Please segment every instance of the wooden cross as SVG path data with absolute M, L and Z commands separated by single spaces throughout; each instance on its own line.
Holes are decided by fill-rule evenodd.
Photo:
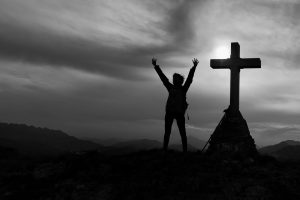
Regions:
M 239 112 L 239 85 L 240 69 L 247 68 L 261 68 L 261 60 L 258 58 L 240 58 L 240 47 L 239 43 L 235 42 L 234 42 L 232 43 L 231 44 L 231 53 L 230 58 L 226 59 L 211 59 L 210 62 L 210 66 L 214 69 L 229 69 L 231 70 L 230 91 L 230 104 L 229 109 L 230 113 L 235 114 Z

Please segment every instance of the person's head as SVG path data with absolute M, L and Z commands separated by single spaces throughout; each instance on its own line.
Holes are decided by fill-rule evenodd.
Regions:
M 177 73 L 174 73 L 173 76 L 173 84 L 176 86 L 182 86 L 182 85 L 184 81 L 184 77 L 181 75 Z

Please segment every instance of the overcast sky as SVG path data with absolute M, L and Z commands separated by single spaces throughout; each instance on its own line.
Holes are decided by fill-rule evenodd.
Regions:
M 240 109 L 258 145 L 272 144 L 287 139 L 300 140 L 300 1 L 294 0 L 166 0 L 6 0 L 0 1 L 0 122 L 21 123 L 63 130 L 71 135 L 82 137 L 137 139 L 145 138 L 162 140 L 163 134 L 163 119 L 167 92 L 151 65 L 151 59 L 154 55 L 162 69 L 170 79 L 174 71 L 187 75 L 194 57 L 199 59 L 199 64 L 187 97 L 189 108 L 188 134 L 207 140 L 223 115 L 222 111 L 229 105 L 229 70 L 215 70 L 209 67 L 210 59 L 229 57 L 230 42 L 239 42 L 241 49 L 241 57 L 260 57 L 262 62 L 262 69 L 242 69 L 241 74 Z M 180 135 L 174 125 L 173 139 Z

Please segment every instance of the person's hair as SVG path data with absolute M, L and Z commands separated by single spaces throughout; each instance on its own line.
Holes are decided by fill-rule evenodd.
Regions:
M 182 85 L 184 81 L 184 76 L 180 75 L 182 74 L 174 73 L 173 76 L 173 81 L 174 85 Z

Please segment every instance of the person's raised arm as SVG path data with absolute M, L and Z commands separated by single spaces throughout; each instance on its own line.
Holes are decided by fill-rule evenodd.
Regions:
M 186 91 L 188 90 L 193 80 L 194 74 L 197 66 L 199 62 L 195 57 L 192 61 L 193 62 L 193 66 L 190 70 L 187 78 L 185 82 L 184 86 L 183 86 Z
M 161 80 L 167 89 L 168 90 L 170 89 L 171 85 L 171 84 L 168 79 L 164 74 L 160 68 L 158 64 L 157 66 L 157 59 L 153 58 L 152 59 L 152 64 L 154 67 L 154 68 L 159 76 Z

